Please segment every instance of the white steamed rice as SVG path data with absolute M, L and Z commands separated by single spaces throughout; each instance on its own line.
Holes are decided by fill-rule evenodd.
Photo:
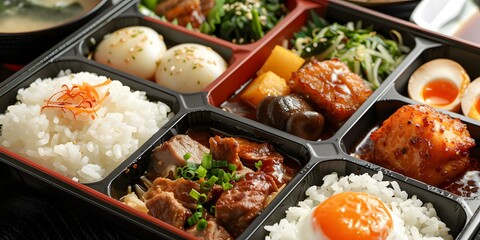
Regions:
M 27 88 L 18 91 L 16 104 L 8 107 L 6 113 L 0 115 L 1 134 L 0 139 L 1 146 L 8 149 L 72 179 L 86 183 L 101 180 L 137 149 L 174 115 L 169 107 L 161 102 L 150 102 L 146 97 L 146 93 L 141 91 L 133 91 L 127 86 L 123 86 L 121 82 L 114 80 L 106 87 L 98 90 L 102 97 L 109 88 L 110 94 L 103 102 L 94 120 L 87 114 L 82 114 L 74 118 L 73 114 L 54 108 L 41 109 L 52 95 L 61 90 L 63 84 L 80 84 L 84 81 L 92 85 L 104 82 L 108 78 L 85 72 L 73 74 L 62 71 L 57 78 L 38 79 Z
M 389 207 L 393 215 L 399 216 L 395 225 L 394 236 L 388 236 L 392 239 L 412 239 L 416 240 L 425 239 L 454 239 L 449 233 L 449 229 L 438 217 L 436 211 L 431 203 L 427 203 L 423 204 L 415 195 L 409 198 L 407 193 L 401 190 L 397 182 L 382 181 L 383 174 L 380 172 L 372 176 L 367 174 L 359 175 L 351 174 L 347 176 L 339 178 L 336 172 L 324 177 L 324 182 L 322 186 L 313 186 L 307 189 L 306 194 L 307 198 L 303 201 L 299 202 L 297 206 L 288 208 L 286 212 L 286 217 L 273 225 L 265 226 L 265 229 L 270 232 L 266 239 L 269 240 L 293 240 L 298 239 L 299 220 L 303 217 L 307 216 L 312 209 L 332 195 L 346 191 L 365 192 L 378 197 Z

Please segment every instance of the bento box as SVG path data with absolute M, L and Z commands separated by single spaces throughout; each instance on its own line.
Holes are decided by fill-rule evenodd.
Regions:
M 57 45 L 54 52 L 48 52 L 0 84 L 0 160 L 20 173 L 25 184 L 38 189 L 54 189 L 79 202 L 87 203 L 90 211 L 150 239 L 353 239 L 360 234 L 367 239 L 419 239 L 423 237 L 437 237 L 441 239 L 472 239 L 477 237 L 480 177 L 479 151 L 475 144 L 480 138 L 477 105 L 476 79 L 480 74 L 475 64 L 480 58 L 480 49 L 419 28 L 412 24 L 339 0 L 322 1 L 288 0 L 275 2 L 283 14 L 268 12 L 266 6 L 248 1 L 241 4 L 224 1 L 213 2 L 209 11 L 220 15 L 234 9 L 232 17 L 242 27 L 252 18 L 254 23 L 243 30 L 231 29 L 231 25 L 221 25 L 206 12 L 192 11 L 209 26 L 196 22 L 184 23 L 185 18 L 169 16 L 178 10 L 176 5 L 144 6 L 138 1 L 121 1 Z M 342 222 L 344 211 L 352 218 Z M 270 20 L 268 29 L 259 29 Z M 258 37 L 248 40 L 241 35 Z

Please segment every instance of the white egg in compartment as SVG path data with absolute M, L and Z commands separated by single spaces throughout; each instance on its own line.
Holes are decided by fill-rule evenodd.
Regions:
M 99 43 L 92 58 L 96 61 L 113 67 L 144 79 L 154 80 L 154 77 L 158 62 L 167 50 L 163 37 L 154 30 L 148 27 L 142 26 L 133 26 L 120 29 L 104 36 L 103 40 Z
M 470 82 L 470 78 L 463 67 L 455 61 L 447 59 L 435 59 L 424 64 L 413 73 L 408 82 L 408 91 L 409 97 L 416 101 L 435 107 L 451 111 L 458 112 L 460 111 L 460 106 L 461 98 L 466 88 Z
M 189 93 L 198 92 L 206 87 L 223 73 L 228 67 L 227 62 L 216 52 L 211 48 L 203 45 L 191 43 L 183 43 L 168 49 L 160 61 L 156 72 L 155 79 L 158 84 L 183 93 Z
M 466 89 L 462 97 L 461 101 L 461 105 L 462 111 L 464 115 L 473 119 L 480 120 L 480 104 L 479 100 L 480 94 L 480 77 L 479 77 L 472 81 Z

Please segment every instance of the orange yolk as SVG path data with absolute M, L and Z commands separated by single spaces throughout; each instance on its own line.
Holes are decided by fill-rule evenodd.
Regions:
M 423 91 L 423 97 L 426 103 L 430 105 L 440 106 L 444 106 L 448 105 L 453 102 L 456 98 L 459 92 L 458 87 L 453 83 L 447 79 L 438 79 L 431 81 L 424 86 Z
M 480 113 L 480 98 L 477 98 L 475 102 L 475 103 L 474 107 L 477 113 Z M 477 119 L 476 117 L 475 119 Z
M 360 192 L 344 192 L 332 196 L 316 207 L 312 214 L 312 223 L 314 228 L 321 229 L 324 235 L 331 239 L 340 240 L 349 240 L 354 239 L 358 240 L 373 239 L 386 239 L 393 228 L 393 221 L 389 211 L 383 202 L 378 198 L 369 194 Z

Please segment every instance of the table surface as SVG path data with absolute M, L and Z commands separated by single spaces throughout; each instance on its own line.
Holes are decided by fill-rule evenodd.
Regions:
M 0 184 L 0 239 L 95 239 L 104 239 L 108 240 L 125 239 L 129 240 L 142 239 L 133 232 L 126 232 L 124 228 L 97 216 L 94 216 L 83 210 L 81 205 L 72 206 L 62 198 L 48 192 L 43 192 L 37 189 L 32 188 L 21 182 L 3 178 L 12 169 L 6 165 L 0 162 L 0 173 L 2 177 Z M 403 19 L 408 20 L 414 5 L 406 5 L 408 6 L 386 7 L 375 7 L 374 10 L 380 11 Z M 0 82 L 5 80 L 9 76 L 15 72 L 0 64 Z M 478 233 L 475 239 L 480 239 L 480 235 Z

